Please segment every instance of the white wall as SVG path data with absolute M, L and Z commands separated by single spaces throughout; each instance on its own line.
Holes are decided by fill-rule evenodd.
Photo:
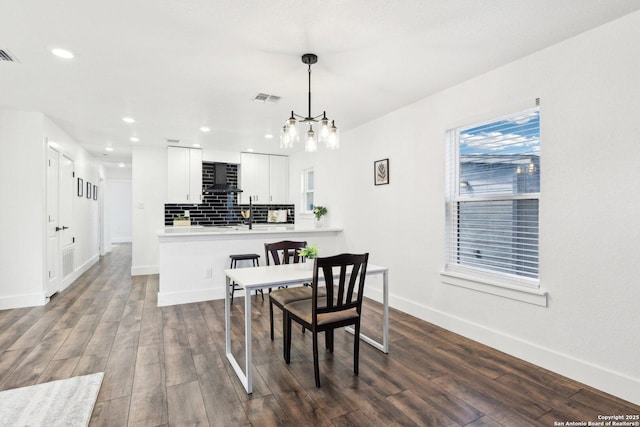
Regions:
M 132 215 L 133 227 L 131 275 L 158 274 L 158 240 L 157 231 L 164 226 L 164 206 L 167 196 L 167 149 L 160 147 L 151 147 L 137 146 L 132 149 L 132 198 L 133 208 Z
M 341 151 L 318 153 L 314 158 L 302 153 L 291 158 L 293 182 L 303 168 L 313 165 L 316 172 L 316 199 L 329 209 L 332 225 L 342 226 L 349 251 L 370 251 L 372 263 L 390 266 L 390 289 L 392 306 L 534 363 L 640 404 L 640 333 L 638 276 L 640 227 L 636 219 L 640 201 L 635 192 L 640 186 L 640 173 L 637 164 L 640 153 L 640 56 L 636 47 L 640 36 L 640 13 L 635 13 L 434 95 L 341 135 Z M 549 292 L 549 307 L 542 307 L 444 284 L 440 275 L 444 265 L 445 130 L 510 110 L 541 97 L 541 163 L 540 246 L 541 286 Z M 373 185 L 373 161 L 390 158 L 390 185 Z M 297 197 L 297 186 L 292 185 L 292 196 Z
M 44 287 L 46 264 L 46 140 L 53 141 L 59 144 L 58 151 L 74 160 L 76 174 L 98 183 L 99 167 L 92 157 L 42 113 L 0 110 L 0 157 L 3 165 L 0 169 L 0 212 L 4 218 L 17 218 L 17 225 L 5 227 L 0 248 L 0 309 L 12 308 L 45 304 Z M 98 249 L 97 202 L 86 199 L 74 198 L 74 226 L 77 230 L 75 258 L 76 268 L 73 275 L 77 277 L 98 259 Z
M 0 158 L 2 162 L 0 169 L 0 213 L 3 218 L 16 218 L 15 226 L 4 227 L 0 249 L 0 309 L 44 304 L 44 277 L 46 245 L 44 240 L 46 200 L 45 194 L 46 184 L 46 153 L 43 131 L 43 119 L 42 114 L 0 110 Z

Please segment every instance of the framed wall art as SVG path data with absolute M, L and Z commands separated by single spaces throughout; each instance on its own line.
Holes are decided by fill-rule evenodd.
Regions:
M 89 182 L 87 182 L 86 185 L 86 198 L 91 199 L 92 197 L 92 184 Z
M 78 197 L 82 197 L 83 195 L 84 184 L 82 178 L 78 177 L 77 180 L 77 195 Z
M 389 184 L 389 158 L 380 160 L 374 162 L 374 181 L 375 185 L 382 185 Z

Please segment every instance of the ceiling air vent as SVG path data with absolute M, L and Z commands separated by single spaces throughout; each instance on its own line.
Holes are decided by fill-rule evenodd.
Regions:
M 181 140 L 179 139 L 173 139 L 167 138 L 166 140 L 168 144 L 173 145 L 175 145 L 180 144 Z
M 262 93 L 258 93 L 253 99 L 253 101 L 257 101 L 268 102 L 276 103 L 282 98 L 279 96 Z
M 17 62 L 17 59 L 13 56 L 11 55 L 9 51 L 0 49 L 0 61 Z

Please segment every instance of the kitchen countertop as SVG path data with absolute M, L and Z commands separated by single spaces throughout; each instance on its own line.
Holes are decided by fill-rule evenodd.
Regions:
M 296 228 L 294 224 L 261 223 L 259 224 L 253 224 L 251 231 L 247 225 L 221 226 L 168 226 L 162 229 L 158 230 L 158 236 L 163 237 L 193 236 L 238 235 L 261 234 L 286 233 L 296 234 L 301 233 L 315 233 L 338 232 L 343 229 L 326 227 L 320 228 Z

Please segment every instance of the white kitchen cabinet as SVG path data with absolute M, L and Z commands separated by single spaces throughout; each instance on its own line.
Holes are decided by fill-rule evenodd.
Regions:
M 198 204 L 202 202 L 202 151 L 198 149 L 183 147 L 168 147 L 168 203 L 179 203 Z
M 241 170 L 240 174 L 242 193 L 240 193 L 240 203 L 245 204 L 249 204 L 249 196 L 254 204 L 282 204 L 287 203 L 288 197 L 288 158 L 284 156 L 276 156 L 263 154 L 241 153 Z
M 269 156 L 269 199 L 271 204 L 288 204 L 288 195 L 289 191 L 288 186 L 289 174 L 288 161 L 288 157 L 282 156 Z

